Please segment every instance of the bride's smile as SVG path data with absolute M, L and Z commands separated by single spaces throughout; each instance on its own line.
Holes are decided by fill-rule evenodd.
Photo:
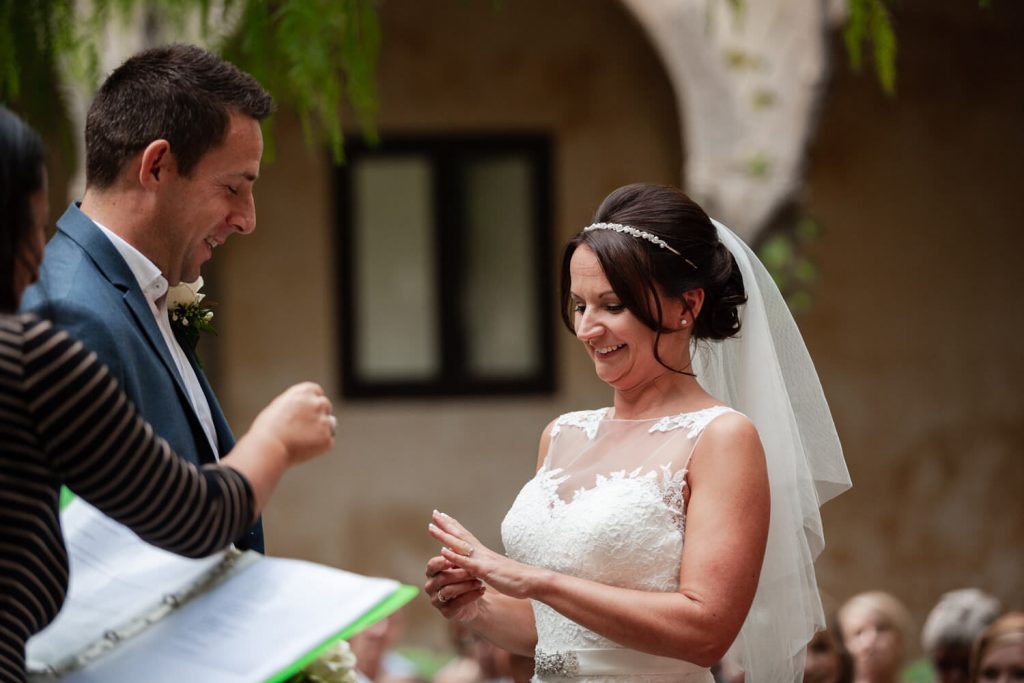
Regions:
M 688 334 L 658 334 L 624 306 L 612 287 L 595 252 L 583 244 L 573 253 L 570 264 L 571 296 L 576 337 L 583 343 L 595 366 L 597 377 L 619 391 L 635 391 L 673 372 L 655 358 L 654 348 L 657 343 L 658 356 L 673 369 L 687 367 Z M 661 296 L 659 302 L 664 320 L 680 320 L 685 312 L 682 300 Z

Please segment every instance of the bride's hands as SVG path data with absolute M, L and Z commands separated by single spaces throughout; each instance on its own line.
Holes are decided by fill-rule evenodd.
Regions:
M 540 575 L 541 570 L 526 564 L 519 563 L 489 549 L 455 519 L 441 512 L 434 511 L 432 524 L 428 527 L 430 535 L 443 544 L 442 557 L 453 568 L 446 571 L 461 571 L 454 583 L 464 582 L 467 577 L 480 579 L 501 593 L 514 598 L 529 598 L 533 587 Z M 468 604 L 461 602 L 464 592 L 460 590 L 453 598 L 461 604 Z M 447 598 L 452 589 L 445 589 L 440 597 Z M 440 610 L 448 604 L 446 600 L 438 606 Z M 428 577 L 431 566 L 428 562 Z M 434 602 L 441 601 L 435 597 Z
M 427 580 L 424 586 L 424 590 L 433 606 L 446 618 L 464 622 L 472 621 L 477 615 L 480 607 L 479 602 L 486 590 L 481 581 L 462 569 L 456 567 L 442 556 L 435 556 L 428 561 L 426 567 Z

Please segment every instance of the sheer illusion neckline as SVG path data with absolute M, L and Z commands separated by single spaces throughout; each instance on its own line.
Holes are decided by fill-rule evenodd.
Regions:
M 600 422 L 614 422 L 631 423 L 654 422 L 662 420 L 667 420 L 696 415 L 715 410 L 731 410 L 726 404 L 715 404 L 703 408 L 664 415 L 642 418 L 621 418 L 613 415 L 614 407 L 607 407 L 597 410 L 601 413 Z
M 667 432 L 682 428 L 698 432 L 709 422 L 722 413 L 735 412 L 727 406 L 720 405 L 661 417 L 626 419 L 607 416 L 614 409 L 610 407 L 593 410 L 578 411 L 564 414 L 557 419 L 551 432 L 551 438 L 556 437 L 564 427 L 574 427 L 583 431 L 589 439 L 593 440 L 604 427 L 618 431 L 636 426 L 647 427 L 646 431 L 650 433 Z

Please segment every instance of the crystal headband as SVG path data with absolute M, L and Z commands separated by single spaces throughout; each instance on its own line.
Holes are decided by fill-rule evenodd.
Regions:
M 610 230 L 631 236 L 636 238 L 645 240 L 680 257 L 696 270 L 697 266 L 690 260 L 662 239 L 655 235 L 630 226 L 614 223 L 605 223 L 601 222 L 592 224 L 584 228 L 584 232 L 599 230 Z

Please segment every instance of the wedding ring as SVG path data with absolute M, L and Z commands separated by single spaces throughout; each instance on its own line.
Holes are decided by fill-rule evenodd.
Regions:
M 436 596 L 438 603 L 442 604 L 447 602 L 449 598 L 447 598 L 442 595 L 440 590 L 438 590 L 436 594 Z
M 467 549 L 467 550 L 465 554 L 466 557 L 471 557 L 473 554 L 475 549 L 473 546 L 469 545 L 468 544 Z
M 335 415 L 331 414 L 327 416 L 329 421 L 330 429 L 330 433 L 333 438 L 336 432 L 337 423 L 337 419 Z

